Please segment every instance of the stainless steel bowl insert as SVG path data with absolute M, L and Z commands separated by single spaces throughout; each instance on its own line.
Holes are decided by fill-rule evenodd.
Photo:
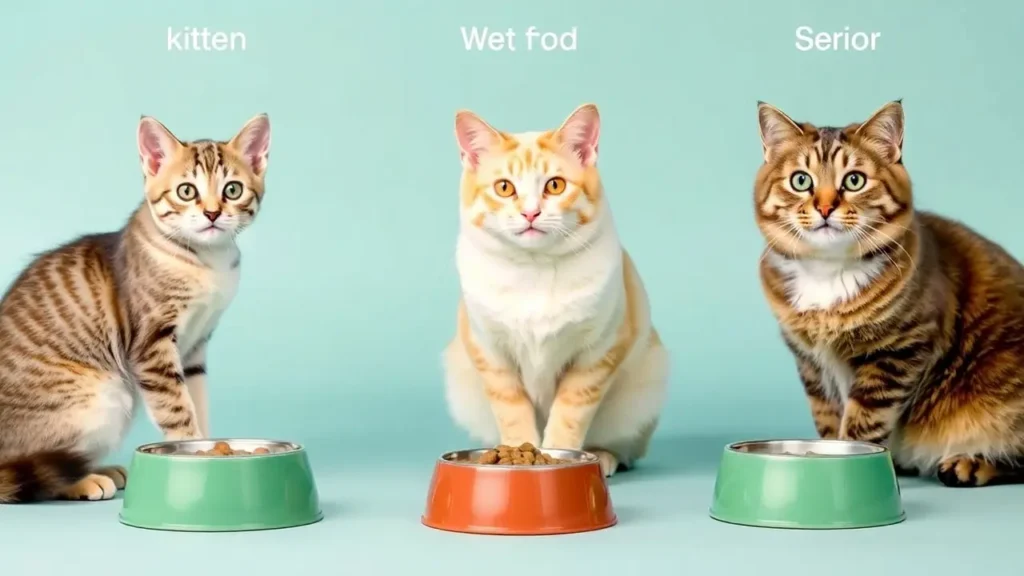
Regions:
M 739 452 L 755 454 L 779 456 L 806 457 L 848 457 L 882 453 L 886 451 L 884 447 L 866 442 L 838 440 L 768 440 L 766 441 L 749 441 L 736 443 L 729 445 L 728 449 Z
M 542 470 L 571 467 L 598 463 L 599 459 L 594 455 L 588 452 L 572 450 L 548 449 L 540 448 L 541 452 L 554 458 L 570 461 L 560 464 L 534 465 L 530 466 L 520 465 L 479 464 L 474 461 L 486 452 L 494 449 L 480 449 L 456 451 L 443 454 L 440 458 L 441 463 L 463 466 L 470 466 L 491 469 Z
M 159 442 L 145 445 L 138 448 L 138 452 L 149 454 L 169 456 L 185 456 L 197 458 L 207 457 L 216 458 L 235 458 L 260 457 L 303 449 L 300 445 L 294 443 L 267 439 L 242 439 L 224 438 L 222 439 L 211 439 Z M 243 450 L 251 452 L 257 448 L 267 448 L 271 454 L 258 454 L 222 456 L 195 455 L 196 451 L 210 451 L 217 442 L 226 442 L 234 450 Z

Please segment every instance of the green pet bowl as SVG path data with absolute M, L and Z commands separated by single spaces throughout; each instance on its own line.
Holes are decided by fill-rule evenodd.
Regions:
M 312 524 L 322 519 L 318 494 L 305 449 L 296 444 L 269 440 L 247 439 L 212 439 L 148 444 L 137 449 L 130 466 L 120 519 L 122 523 L 133 527 L 162 530 L 205 532 L 241 531 L 284 528 Z M 260 447 L 269 450 L 269 454 L 218 456 L 214 455 L 196 455 L 195 451 L 210 451 L 216 442 L 226 442 L 235 450 L 253 451 Z
M 773 440 L 735 443 L 726 447 L 719 467 L 710 514 L 714 519 L 733 524 L 762 527 L 806 529 L 841 529 L 875 527 L 900 523 L 905 517 L 899 487 L 889 450 L 871 443 L 833 440 Z

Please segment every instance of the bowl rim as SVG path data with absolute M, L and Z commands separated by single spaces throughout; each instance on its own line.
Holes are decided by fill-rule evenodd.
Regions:
M 752 517 L 729 516 L 728 514 L 721 514 L 712 507 L 709 511 L 709 517 L 718 522 L 738 526 L 780 529 L 798 531 L 830 531 L 870 529 L 896 525 L 906 521 L 906 511 L 901 507 L 898 515 L 878 516 L 875 520 L 865 521 L 839 521 L 823 523 L 807 523 L 798 521 L 778 520 L 764 520 Z
M 165 441 L 153 442 L 138 446 L 133 452 L 134 454 L 157 458 L 186 459 L 207 459 L 211 461 L 232 461 L 240 459 L 281 457 L 286 455 L 305 452 L 305 446 L 295 442 L 277 440 L 266 438 L 238 437 L 222 437 L 218 438 L 206 438 L 186 440 Z M 153 449 L 160 446 L 186 444 L 194 442 L 210 443 L 223 442 L 247 442 L 286 445 L 291 449 L 282 452 L 263 454 L 255 454 L 233 455 L 226 457 L 218 456 L 174 453 L 163 454 L 151 452 Z
M 165 532 L 198 533 L 216 533 L 239 532 L 268 531 L 302 527 L 318 523 L 325 518 L 323 511 L 318 506 L 318 512 L 314 515 L 300 521 L 291 521 L 270 523 L 264 522 L 258 522 L 230 523 L 217 525 L 206 523 L 200 523 L 192 524 L 137 521 L 123 510 L 118 516 L 118 520 L 123 525 L 138 529 Z
M 441 454 L 436 461 L 438 465 L 486 470 L 536 472 L 566 469 L 572 469 L 586 466 L 601 465 L 598 457 L 592 453 L 584 450 L 576 450 L 537 448 L 544 452 L 570 453 L 576 456 L 575 461 L 567 464 L 550 464 L 530 466 L 503 464 L 482 464 L 466 461 L 457 461 L 446 458 L 456 454 L 467 454 L 492 450 L 493 448 L 477 448 L 447 451 Z
M 864 441 L 832 439 L 784 438 L 774 438 L 772 439 L 760 439 L 746 440 L 729 443 L 726 447 L 726 451 L 735 454 L 743 455 L 744 457 L 773 458 L 808 461 L 837 460 L 844 460 L 866 458 L 876 458 L 890 453 L 889 449 L 884 446 Z M 850 444 L 868 448 L 866 452 L 850 454 L 817 454 L 812 457 L 798 454 L 769 453 L 759 452 L 748 452 L 740 450 L 741 446 L 753 444 L 774 444 L 788 442 L 827 444 Z

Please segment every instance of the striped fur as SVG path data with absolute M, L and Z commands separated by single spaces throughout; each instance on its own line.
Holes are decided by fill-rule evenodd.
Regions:
M 651 322 L 649 304 L 639 274 L 618 240 L 596 166 L 599 120 L 596 107 L 587 104 L 577 109 L 557 131 L 511 134 L 498 132 L 469 111 L 456 116 L 456 135 L 462 152 L 461 225 L 456 255 L 463 297 L 459 307 L 456 336 L 445 351 L 448 405 L 455 420 L 481 442 L 515 444 L 526 442 L 553 448 L 574 449 L 587 448 L 599 455 L 604 472 L 609 475 L 643 457 L 658 420 L 667 383 L 668 357 Z
M 145 179 L 146 199 L 119 232 L 85 236 L 37 257 L 14 282 L 0 303 L 0 502 L 20 502 L 51 498 L 108 499 L 126 482 L 123 468 L 97 469 L 94 464 L 119 445 L 133 418 L 136 394 L 167 439 L 198 438 L 208 433 L 205 381 L 205 348 L 220 316 L 235 293 L 241 259 L 233 238 L 254 220 L 262 196 L 270 129 L 265 115 L 251 120 L 231 142 L 181 142 L 154 119 L 142 118 L 139 128 L 139 148 Z
M 765 161 L 757 176 L 754 193 L 756 221 L 769 243 L 759 267 L 764 291 L 798 366 L 818 432 L 822 437 L 861 440 L 889 445 L 900 471 L 935 475 L 948 486 L 974 486 L 1021 481 L 1024 461 L 1024 268 L 1007 252 L 960 223 L 914 209 L 911 181 L 902 160 L 904 115 L 901 102 L 890 102 L 863 123 L 837 128 L 821 128 L 795 121 L 766 103 L 758 106 Z

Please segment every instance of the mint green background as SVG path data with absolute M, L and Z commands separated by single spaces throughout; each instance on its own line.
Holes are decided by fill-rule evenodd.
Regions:
M 1018 60 L 1024 6 L 1017 2 L 751 0 L 590 2 L 583 0 L 492 2 L 453 0 L 81 2 L 5 3 L 0 100 L 0 276 L 7 282 L 37 253 L 80 233 L 117 228 L 142 197 L 134 134 L 139 114 L 156 115 L 182 138 L 229 137 L 254 113 L 269 112 L 274 132 L 266 202 L 255 226 L 243 236 L 242 289 L 213 340 L 209 363 L 214 434 L 277 437 L 308 445 L 328 517 L 317 526 L 285 532 L 207 536 L 152 533 L 123 528 L 115 521 L 120 502 L 0 508 L 5 574 L 70 565 L 111 573 L 181 574 L 185 568 L 268 575 L 304 561 L 329 573 L 402 574 L 437 569 L 466 574 L 487 562 L 495 575 L 514 571 L 494 559 L 512 548 L 532 557 L 532 573 L 624 573 L 631 570 L 734 574 L 751 567 L 792 574 L 908 573 L 943 574 L 1011 568 L 1024 501 L 1018 487 L 954 492 L 924 481 L 904 483 L 908 522 L 892 528 L 842 533 L 765 532 L 716 524 L 706 517 L 718 455 L 727 440 L 812 434 L 800 385 L 759 290 L 755 266 L 763 243 L 752 222 L 751 181 L 760 161 L 754 102 L 765 99 L 800 119 L 840 124 L 865 118 L 887 100 L 903 97 L 907 112 L 906 162 L 915 181 L 919 205 L 961 218 L 1018 255 L 1024 254 L 1019 212 L 1024 90 Z M 601 534 L 510 541 L 435 533 L 417 525 L 434 456 L 468 443 L 444 413 L 439 354 L 453 331 L 457 284 L 453 263 L 459 166 L 452 130 L 454 110 L 467 106 L 506 131 L 553 128 L 585 100 L 598 103 L 602 113 L 601 167 L 618 226 L 648 285 L 658 329 L 674 356 L 673 390 L 650 457 L 641 470 L 612 481 L 622 524 Z M 464 26 L 579 28 L 579 52 L 466 53 L 458 28 Z M 793 30 L 803 24 L 826 30 L 846 27 L 883 32 L 877 53 L 798 53 Z M 249 35 L 245 53 L 169 53 L 164 49 L 167 25 L 239 30 Z M 158 437 L 142 413 L 125 449 Z

